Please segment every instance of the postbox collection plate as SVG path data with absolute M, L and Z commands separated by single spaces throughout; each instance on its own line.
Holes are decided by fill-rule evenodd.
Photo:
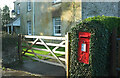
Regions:
M 81 51 L 86 52 L 86 44 L 82 44 Z

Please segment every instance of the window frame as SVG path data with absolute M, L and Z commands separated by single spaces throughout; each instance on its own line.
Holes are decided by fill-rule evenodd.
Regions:
M 31 11 L 31 1 L 28 1 L 27 4 L 27 10 L 28 12 Z
M 54 36 L 61 36 L 61 22 L 61 18 L 57 17 L 58 18 L 53 18 L 53 28 Z M 56 25 L 56 21 L 59 22 L 59 25 Z M 60 31 L 60 33 L 56 33 L 56 30 Z M 60 28 L 60 29 L 56 29 L 56 27 Z
M 26 34 L 31 35 L 32 35 L 32 28 L 31 21 L 27 21 L 27 25 L 28 33 Z M 31 30 L 31 31 L 30 32 L 30 30 Z
M 20 3 L 18 3 L 17 6 L 17 14 L 20 14 Z

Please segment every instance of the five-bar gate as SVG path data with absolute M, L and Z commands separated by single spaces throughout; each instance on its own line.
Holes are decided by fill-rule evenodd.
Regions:
M 35 60 L 36 60 L 47 63 L 51 64 L 60 65 L 58 66 L 63 66 L 66 70 L 67 71 L 68 71 L 69 57 L 69 33 L 66 33 L 68 34 L 64 36 L 66 37 L 62 37 L 46 36 L 40 36 L 24 35 L 25 36 L 19 35 L 18 47 L 20 56 L 20 59 L 22 55 L 23 56 L 34 59 Z M 57 60 L 58 63 L 53 62 L 43 59 L 45 58 L 41 59 L 37 56 L 47 57 L 48 58 Z M 46 52 L 50 52 L 46 55 L 45 55 L 34 52 L 34 50 L 44 51 Z M 60 47 L 64 47 L 65 49 L 65 51 L 64 52 L 60 51 L 57 51 L 58 47 L 59 49 Z M 35 57 L 26 56 L 25 53 L 35 54 L 34 55 Z M 39 48 L 33 46 L 35 45 L 37 46 L 41 46 L 41 45 L 45 47 L 47 49 L 43 49 Z M 55 54 L 60 54 L 65 56 L 59 57 Z M 55 47 L 51 49 L 50 46 L 51 46 Z M 23 48 L 26 48 L 24 51 Z M 57 40 L 57 44 L 56 42 Z

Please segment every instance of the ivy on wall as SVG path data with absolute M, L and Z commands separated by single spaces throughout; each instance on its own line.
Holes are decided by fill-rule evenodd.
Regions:
M 110 32 L 115 26 L 119 26 L 120 25 L 117 17 L 98 16 L 96 17 L 88 18 L 84 20 L 80 23 L 71 29 L 71 40 L 70 47 L 71 45 L 70 60 L 70 67 L 69 71 L 70 75 L 71 78 L 75 78 L 77 76 L 84 76 L 88 77 L 99 76 L 108 76 L 109 74 L 109 64 L 110 66 L 109 57 L 109 38 L 111 33 Z M 90 50 L 89 54 L 90 52 L 89 59 L 89 64 L 80 63 L 77 59 L 78 57 L 78 40 L 79 42 L 78 33 L 81 32 L 87 32 L 91 33 L 90 44 Z M 112 22 L 112 26 L 111 24 Z

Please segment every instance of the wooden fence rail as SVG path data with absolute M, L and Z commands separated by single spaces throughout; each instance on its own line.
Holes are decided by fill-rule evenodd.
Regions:
M 22 56 L 21 58 L 22 53 L 21 50 L 22 52 L 21 47 L 22 43 L 20 42 L 22 42 L 21 38 L 22 40 L 22 35 L 18 35 L 18 51 L 20 62 L 22 60 Z
M 65 40 L 65 37 L 60 37 L 48 36 L 36 36 L 28 35 L 24 35 L 25 38 L 38 38 L 43 39 L 56 40 Z

